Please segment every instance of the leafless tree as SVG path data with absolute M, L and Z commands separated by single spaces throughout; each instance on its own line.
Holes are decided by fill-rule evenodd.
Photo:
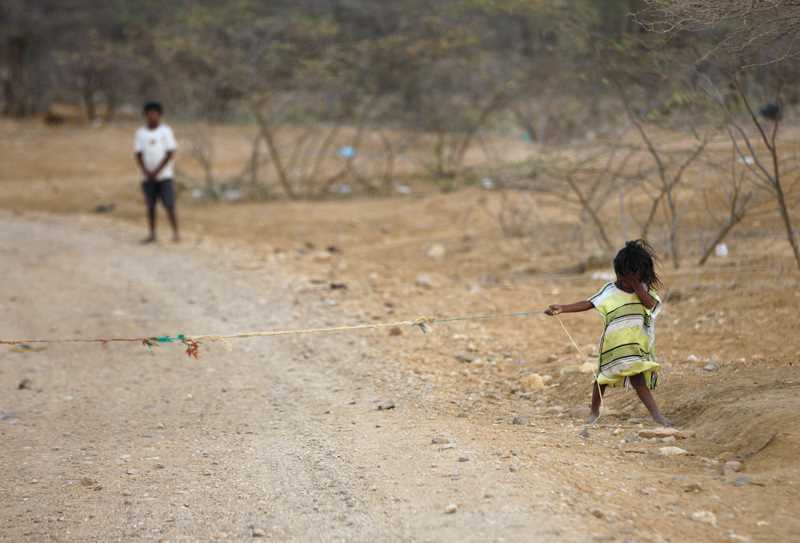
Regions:
M 757 61 L 749 60 L 751 53 L 766 49 L 769 56 L 761 62 L 773 63 L 796 57 L 800 52 L 800 43 L 797 38 L 800 33 L 800 2 L 795 0 L 645 0 L 647 7 L 638 14 L 638 18 L 648 30 L 664 33 L 674 33 L 683 31 L 696 32 L 704 31 L 713 33 L 716 37 L 712 47 L 705 55 L 706 59 L 722 49 L 741 59 L 744 64 Z
M 755 188 L 749 179 L 750 175 L 746 165 L 742 164 L 740 157 L 732 145 L 730 157 L 722 163 L 712 160 L 704 160 L 704 165 L 719 173 L 719 182 L 712 188 L 703 191 L 706 214 L 717 222 L 717 229 L 711 241 L 705 246 L 697 266 L 704 266 L 714 252 L 717 246 L 724 242 L 733 229 L 752 213 L 756 206 L 755 193 Z M 717 210 L 721 206 L 726 211 L 722 218 L 717 218 Z
M 663 208 L 667 217 L 669 253 L 674 267 L 679 269 L 681 262 L 679 231 L 680 215 L 679 211 L 677 190 L 686 178 L 687 169 L 701 156 L 711 139 L 711 132 L 707 131 L 703 136 L 699 136 L 688 153 L 678 156 L 663 149 L 650 134 L 643 118 L 633 108 L 630 96 L 622 84 L 615 82 L 615 86 L 619 94 L 621 103 L 630 121 L 640 138 L 645 149 L 651 158 L 655 167 L 655 190 L 650 191 L 651 203 L 648 213 L 641 229 L 641 237 L 647 240 L 659 210 Z
M 642 152 L 639 148 L 627 145 L 616 144 L 598 147 L 587 155 L 577 157 L 572 153 L 557 153 L 537 160 L 529 174 L 504 183 L 503 187 L 550 195 L 568 204 L 579 212 L 579 222 L 590 221 L 602 249 L 610 253 L 614 247 L 603 212 L 604 208 L 611 202 L 613 193 L 641 182 L 644 173 L 634 165 L 634 159 Z
M 754 139 L 731 109 L 730 104 L 708 76 L 704 76 L 701 80 L 704 89 L 718 105 L 723 114 L 728 135 L 739 158 L 749 169 L 759 186 L 773 196 L 798 268 L 800 268 L 800 247 L 793 224 L 783 176 L 781 148 L 778 139 L 783 107 L 782 92 L 783 86 L 779 84 L 772 104 L 775 109 L 767 118 L 760 119 L 753 107 L 751 101 L 738 79 L 733 80 L 734 87 L 741 102 L 745 106 L 746 114 L 757 134 Z

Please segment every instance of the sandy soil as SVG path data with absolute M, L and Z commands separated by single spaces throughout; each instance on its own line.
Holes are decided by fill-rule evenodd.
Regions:
M 204 346 L 200 362 L 190 361 L 177 346 L 161 346 L 153 356 L 140 346 L 65 346 L 41 351 L 0 348 L 0 468 L 1 537 L 5 540 L 123 541 L 250 540 L 255 532 L 273 540 L 791 541 L 798 538 L 800 411 L 796 301 L 800 279 L 773 220 L 763 214 L 748 222 L 729 240 L 732 255 L 701 268 L 663 269 L 669 303 L 659 323 L 659 351 L 664 370 L 657 397 L 665 412 L 691 437 L 671 443 L 637 436 L 651 426 L 632 392 L 610 392 L 600 424 L 581 437 L 591 377 L 576 370 L 584 362 L 556 322 L 537 314 L 546 303 L 575 301 L 597 289 L 607 268 L 560 274 L 584 257 L 573 238 L 575 217 L 554 201 L 538 200 L 531 226 L 537 234 L 527 239 L 510 239 L 497 228 L 498 196 L 478 190 L 422 197 L 311 203 L 203 204 L 181 199 L 187 242 L 141 248 L 141 210 L 122 128 L 96 130 L 32 130 L 3 150 L 1 207 L 0 250 L 6 266 L 1 292 L 0 336 L 198 333 L 388 321 L 426 315 L 443 316 L 531 310 L 532 318 L 443 324 L 426 336 L 412 329 L 290 339 L 256 339 Z M 564 321 L 587 356 L 600 332 L 597 317 L 585 314 Z M 549 380 L 543 389 L 527 390 L 523 382 L 533 372 Z M 117 204 L 110 216 L 86 215 L 101 202 Z M 666 458 L 657 452 L 664 446 L 681 446 L 687 454 Z M 742 471 L 722 473 L 725 461 L 741 461 Z M 700 244 L 687 241 L 687 262 L 696 257 Z M 377 411 L 381 401 L 395 401 L 396 409 Z M 431 443 L 440 436 L 453 445 Z

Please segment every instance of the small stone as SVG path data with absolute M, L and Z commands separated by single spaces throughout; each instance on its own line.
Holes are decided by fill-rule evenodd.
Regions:
M 715 372 L 719 370 L 719 365 L 716 363 L 712 361 L 704 365 L 703 370 L 707 372 Z
M 695 482 L 691 482 L 684 485 L 683 488 L 684 492 L 691 493 L 697 493 L 703 491 L 702 487 L 699 483 Z
M 701 361 L 701 358 L 696 355 L 692 354 L 690 354 L 687 358 L 687 362 L 695 363 Z
M 601 510 L 597 508 L 593 508 L 589 511 L 593 516 L 599 519 L 601 519 L 605 518 L 605 513 Z
M 456 360 L 463 363 L 471 363 L 475 362 L 477 357 L 471 354 L 463 352 L 455 353 Z
M 421 273 L 417 275 L 415 280 L 415 284 L 420 287 L 429 289 L 434 288 L 434 280 L 431 275 L 425 273 Z
M 690 454 L 686 450 L 679 447 L 673 446 L 668 446 L 666 447 L 662 447 L 658 449 L 659 455 L 664 456 L 674 456 Z
M 527 392 L 538 390 L 541 390 L 545 388 L 545 383 L 543 378 L 540 374 L 536 373 L 532 373 L 522 377 L 520 380 L 520 384 L 522 389 Z
M 715 527 L 717 526 L 717 518 L 715 514 L 709 511 L 696 511 L 691 514 L 691 519 L 694 521 L 703 523 L 711 525 Z
M 588 427 L 584 426 L 578 434 L 580 438 L 587 439 L 591 436 L 589 432 Z
M 745 475 L 739 475 L 734 481 L 734 486 L 739 487 L 745 486 L 749 485 L 751 482 L 751 478 Z
M 23 378 L 19 383 L 17 388 L 19 389 L 17 390 L 27 390 L 31 388 L 32 386 L 32 380 L 28 378 Z
M 528 417 L 518 415 L 513 417 L 512 422 L 513 425 L 528 425 L 529 421 Z
M 83 477 L 80 481 L 80 484 L 85 487 L 94 487 L 98 485 L 97 481 L 91 478 L 87 477 Z
M 389 331 L 389 335 L 394 337 L 401 336 L 403 333 L 401 328 L 397 327 L 391 327 Z
M 436 243 L 430 246 L 426 252 L 426 255 L 430 258 L 436 260 L 441 260 L 446 254 L 446 248 L 441 244 Z
M 641 440 L 640 436 L 636 433 L 634 432 L 630 432 L 625 435 L 623 439 L 625 443 L 632 443 L 641 441 Z
M 377 407 L 377 410 L 382 411 L 395 409 L 396 406 L 394 401 L 390 400 L 385 400 L 387 401 L 380 402 Z
M 657 438 L 661 439 L 670 437 L 674 437 L 676 439 L 685 439 L 694 435 L 693 432 L 686 432 L 670 427 L 657 427 L 659 428 L 643 429 L 638 432 L 639 437 L 644 438 Z
M 723 474 L 727 475 L 728 474 L 735 473 L 740 471 L 742 467 L 742 463 L 738 461 L 734 460 L 728 460 L 723 466 Z
M 462 463 L 470 461 L 469 460 L 469 458 L 465 456 L 461 456 L 458 458 L 458 462 Z
M 434 444 L 441 445 L 450 444 L 450 439 L 444 436 L 436 436 L 432 439 L 431 443 Z
M 453 514 L 457 512 L 458 508 L 456 504 L 452 503 L 451 503 L 446 506 L 445 511 L 446 514 Z
M 729 541 L 740 543 L 749 543 L 752 541 L 749 537 L 738 534 L 736 532 L 730 531 L 726 536 Z
M 253 528 L 252 531 L 252 537 L 255 538 L 263 538 L 267 536 L 266 531 L 260 528 Z

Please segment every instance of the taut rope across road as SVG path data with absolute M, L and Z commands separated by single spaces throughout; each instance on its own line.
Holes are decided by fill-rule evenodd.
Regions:
M 327 327 L 249 331 L 227 334 L 218 334 L 190 335 L 184 334 L 156 336 L 77 338 L 40 338 L 18 339 L 0 339 L 0 345 L 60 344 L 77 343 L 140 343 L 148 347 L 169 343 L 182 343 L 186 348 L 186 355 L 198 359 L 200 343 L 204 342 L 225 341 L 232 339 L 337 333 L 363 330 L 408 327 L 417 327 L 424 333 L 430 332 L 432 325 L 466 321 L 493 320 L 507 318 L 526 318 L 539 312 L 530 311 L 508 313 L 454 316 L 448 317 L 419 317 L 415 319 L 390 322 L 368 323 Z

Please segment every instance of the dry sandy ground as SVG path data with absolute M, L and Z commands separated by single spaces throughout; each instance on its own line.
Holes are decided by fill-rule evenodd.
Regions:
M 766 479 L 738 487 L 720 475 L 716 462 L 702 457 L 702 440 L 680 441 L 694 456 L 661 458 L 655 453 L 662 443 L 617 443 L 643 426 L 633 415 L 592 428 L 589 439 L 578 437 L 579 423 L 542 403 L 525 399 L 456 408 L 453 391 L 415 368 L 409 350 L 422 357 L 431 340 L 409 331 L 391 341 L 409 343 L 387 358 L 385 331 L 290 340 L 259 339 L 204 346 L 200 361 L 189 360 L 178 346 L 159 347 L 153 355 L 139 345 L 48 346 L 41 351 L 0 350 L 0 443 L 2 540 L 12 541 L 242 541 L 262 533 L 271 540 L 322 541 L 687 541 L 792 540 L 800 528 L 791 511 L 797 499 L 796 482 Z M 331 292 L 300 275 L 292 275 L 278 262 L 261 262 L 239 248 L 190 240 L 182 245 L 137 246 L 138 229 L 97 218 L 24 217 L 0 214 L 0 249 L 6 266 L 0 294 L 4 309 L 0 321 L 3 336 L 79 336 L 218 332 L 350 322 L 365 317 L 345 310 Z M 690 520 L 696 511 L 715 512 L 717 526 Z M 509 406 L 526 417 L 512 425 Z M 397 408 L 381 412 L 378 403 L 393 400 Z M 22 379 L 30 379 L 30 388 L 17 390 Z M 450 503 L 458 505 L 457 513 L 444 513 Z M 431 443 L 441 436 L 452 444 Z
M 397 368 L 397 363 L 369 358 L 368 335 L 297 341 L 248 341 L 206 350 L 198 363 L 187 358 L 179 348 L 159 348 L 154 355 L 139 345 L 49 346 L 42 352 L 17 353 L 4 348 L 0 357 L 1 406 L 2 539 L 8 541 L 218 541 L 251 539 L 254 527 L 273 540 L 321 541 L 430 540 L 528 540 L 535 538 L 586 541 L 591 531 L 579 514 L 562 510 L 563 480 L 538 469 L 528 477 L 509 471 L 514 461 L 508 449 L 492 445 L 469 424 L 420 407 L 426 387 Z M 104 221 L 30 220 L 3 215 L 0 242 L 6 267 L 0 296 L 4 307 L 0 328 L 5 336 L 34 335 L 55 336 L 166 333 L 189 330 L 233 331 L 255 327 L 299 326 L 324 314 L 312 302 L 295 308 L 289 295 L 298 288 L 276 268 L 241 273 L 233 265 L 238 257 L 185 247 L 138 247 L 132 231 Z M 371 377 L 373 372 L 405 381 L 409 390 L 393 411 L 375 410 L 387 393 Z M 454 441 L 453 449 L 431 441 L 440 434 Z M 14 390 L 23 378 L 31 379 L 31 389 Z M 460 506 L 457 514 L 444 513 L 449 502 Z
M 0 539 L 11 541 L 241 541 L 262 533 L 270 540 L 553 541 L 800 541 L 800 461 L 799 315 L 800 279 L 772 213 L 753 215 L 728 240 L 731 255 L 700 268 L 691 264 L 714 226 L 699 191 L 681 192 L 686 260 L 681 271 L 662 267 L 668 302 L 657 328 L 662 377 L 656 396 L 665 413 L 693 437 L 673 443 L 638 438 L 651 425 L 630 391 L 611 391 L 600 424 L 580 438 L 591 378 L 574 370 L 584 363 L 556 322 L 539 314 L 547 303 L 581 300 L 601 286 L 608 268 L 566 273 L 589 252 L 575 240 L 577 213 L 556 200 L 509 194 L 509 202 L 534 204 L 521 208 L 529 236 L 517 239 L 502 234 L 497 219 L 503 199 L 498 193 L 472 190 L 418 197 L 309 202 L 211 204 L 180 198 L 186 243 L 142 247 L 142 207 L 130 155 L 130 126 L 55 129 L 3 122 L 0 131 L 0 229 L 1 299 L 0 337 L 230 332 L 242 330 L 394 321 L 424 315 L 443 316 L 529 310 L 532 318 L 452 323 L 425 335 L 411 329 L 203 345 L 200 361 L 189 360 L 178 346 L 161 346 L 154 355 L 138 345 L 51 346 L 42 351 L 0 348 Z M 564 319 L 584 352 L 591 352 L 601 329 L 597 318 L 589 313 Z M 220 160 L 235 171 L 247 155 L 246 141 L 234 127 L 223 127 L 229 147 L 221 147 Z M 606 208 L 613 239 L 626 239 L 635 221 Z M 549 379 L 545 389 L 527 390 L 523 384 L 532 372 Z M 662 458 L 658 449 L 679 445 L 688 455 Z M 721 467 L 732 458 L 744 464 L 740 472 L 724 474 Z M 89 214 L 98 204 L 116 204 L 111 215 Z M 381 401 L 394 401 L 395 410 L 377 411 Z M 631 207 L 633 219 L 647 210 Z

